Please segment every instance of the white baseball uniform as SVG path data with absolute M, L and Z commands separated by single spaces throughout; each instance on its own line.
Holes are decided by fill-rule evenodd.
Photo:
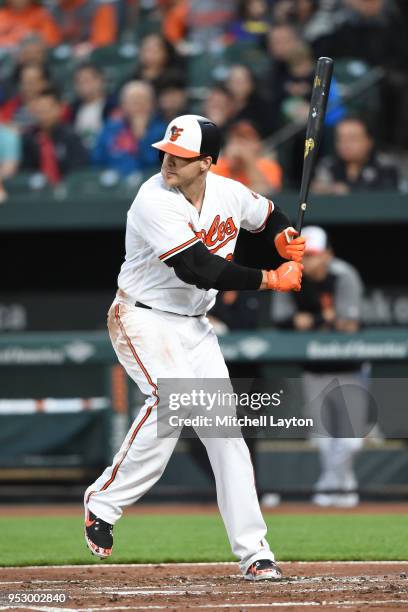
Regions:
M 123 508 L 137 501 L 161 476 L 176 444 L 177 438 L 157 438 L 157 411 L 161 409 L 160 392 L 157 382 L 159 378 L 228 378 L 228 371 L 214 331 L 205 314 L 214 304 L 217 291 L 201 289 L 181 281 L 164 261 L 201 240 L 211 252 L 228 259 L 232 257 L 240 227 L 253 231 L 261 231 L 273 209 L 273 203 L 235 181 L 211 173 L 207 174 L 204 200 L 200 214 L 177 188 L 168 188 L 159 172 L 142 185 L 128 213 L 126 235 L 126 256 L 118 278 L 119 291 L 108 313 L 108 327 L 113 346 L 120 362 L 145 395 L 146 400 L 113 462 L 87 490 L 86 497 L 90 511 L 112 525 L 120 518 Z M 240 559 L 240 566 L 243 573 L 258 559 L 275 559 L 266 540 L 266 527 L 259 506 L 250 456 L 244 438 L 207 438 L 202 440 L 207 450 L 216 481 L 218 504 L 234 554 Z M 152 308 L 146 309 L 135 306 L 136 300 Z

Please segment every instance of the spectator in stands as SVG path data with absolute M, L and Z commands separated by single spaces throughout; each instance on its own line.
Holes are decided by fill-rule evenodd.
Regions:
M 17 51 L 16 61 L 17 65 L 17 70 L 21 69 L 23 66 L 37 64 L 35 65 L 46 66 L 47 62 L 47 55 L 48 49 L 43 39 L 37 34 L 30 34 L 22 40 Z
M 17 93 L 19 84 L 21 70 L 24 66 L 33 64 L 46 67 L 47 61 L 47 47 L 43 39 L 36 34 L 29 34 L 20 43 L 18 49 L 13 52 L 14 67 L 10 75 L 8 72 L 0 79 L 0 107 L 8 100 L 12 98 Z
M 236 65 L 231 68 L 225 85 L 232 96 L 234 111 L 233 119 L 236 121 L 243 120 L 248 120 L 256 127 L 263 138 L 271 134 L 275 127 L 276 115 L 268 100 L 259 93 L 255 77 L 252 71 L 247 67 L 243 65 Z
M 71 127 L 61 122 L 61 116 L 63 112 L 63 106 L 59 97 L 53 89 L 49 88 L 43 91 L 31 104 L 32 112 L 36 120 L 36 125 L 23 135 L 23 169 L 40 172 L 45 176 L 50 184 L 56 184 L 62 179 L 64 175 L 75 169 L 82 167 L 87 164 L 87 154 L 79 138 L 73 131 Z
M 271 60 L 271 67 L 268 79 L 268 87 L 273 103 L 274 112 L 278 113 L 285 96 L 284 83 L 288 81 L 290 74 L 289 63 L 290 59 L 302 44 L 302 40 L 294 27 L 289 24 L 284 23 L 273 25 L 269 32 L 268 39 L 268 49 Z
M 282 75 L 283 79 L 281 83 L 282 93 L 282 100 L 279 114 L 283 124 L 294 123 L 300 126 L 306 125 L 309 109 L 311 92 L 313 84 L 315 65 L 310 49 L 306 43 L 300 43 L 288 54 L 285 71 Z M 285 167 L 285 186 L 291 188 L 297 188 L 299 184 L 299 170 L 302 166 L 304 155 L 304 130 L 299 130 L 285 143 L 282 155 Z M 330 138 L 326 124 L 325 137 Z M 336 89 L 333 83 L 333 92 Z
M 75 51 L 79 54 L 83 55 L 95 48 L 115 43 L 117 35 L 117 16 L 115 4 L 115 0 L 61 0 L 58 2 L 49 2 L 50 11 L 60 28 L 64 42 L 74 46 Z
M 257 193 L 271 193 L 280 190 L 282 182 L 282 170 L 277 162 L 267 157 L 262 149 L 262 142 L 256 129 L 247 121 L 241 121 L 231 127 L 228 133 L 227 142 L 222 155 L 215 166 L 212 166 L 212 172 L 239 181 Z
M 353 0 L 344 20 L 341 21 L 333 33 L 318 39 L 315 44 L 315 51 L 317 55 L 327 55 L 337 58 L 356 58 L 366 61 L 370 66 L 398 67 L 406 67 L 408 48 L 407 36 L 399 17 L 389 10 L 387 0 Z M 388 50 L 384 54 L 384 49 Z
M 143 40 L 140 49 L 138 66 L 133 75 L 131 80 L 142 80 L 151 84 L 154 88 L 157 95 L 162 83 L 166 83 L 171 79 L 178 80 L 184 78 L 181 60 L 176 53 L 172 45 L 159 33 L 154 33 L 146 36 Z
M 3 48 L 17 48 L 21 41 L 29 35 L 35 33 L 42 38 L 48 46 L 58 45 L 61 40 L 61 34 L 56 23 L 48 11 L 38 3 L 33 0 L 6 0 L 5 6 L 0 9 L 0 46 Z
M 197 48 L 204 50 L 218 50 L 224 46 L 226 42 L 225 34 L 230 24 L 236 17 L 236 0 L 204 0 L 188 0 L 188 13 L 187 17 L 188 25 L 188 39 Z
M 277 23 L 273 24 L 269 31 L 268 38 L 268 49 L 272 59 L 275 62 L 280 62 L 285 64 L 290 56 L 297 47 L 302 43 L 302 39 L 297 32 L 295 27 L 290 24 L 285 22 L 286 23 Z
M 273 4 L 273 11 L 272 15 L 274 24 L 283 24 L 290 23 L 293 19 L 294 12 L 295 8 L 295 4 L 294 0 L 276 0 Z
M 306 416 L 312 417 L 314 422 L 312 440 L 319 450 L 321 465 L 321 474 L 315 486 L 316 493 L 312 501 L 321 506 L 353 507 L 359 502 L 356 479 L 353 468 L 353 458 L 362 445 L 365 426 L 368 418 L 368 405 L 361 365 L 357 360 L 343 360 L 338 362 L 313 360 L 304 364 L 303 388 Z M 297 294 L 274 294 L 272 304 L 273 319 L 276 324 L 303 332 L 313 330 L 317 341 L 319 333 L 332 329 L 346 335 L 358 331 L 361 313 L 363 286 L 357 270 L 345 261 L 335 258 L 325 231 L 321 227 L 311 226 L 303 229 L 302 234 L 306 240 L 306 251 L 303 260 L 304 265 L 302 291 Z
M 155 102 L 154 91 L 151 85 L 142 81 L 133 81 L 123 87 L 120 98 L 122 117 L 110 119 L 102 130 L 98 137 L 92 153 L 92 160 L 96 166 L 113 169 L 123 176 L 139 171 L 154 171 L 159 165 L 159 160 L 155 149 L 151 147 L 152 143 L 160 139 L 166 127 L 166 123 L 157 115 Z
M 296 23 L 304 30 L 313 18 L 319 6 L 319 0 L 296 0 L 294 10 L 294 15 Z
M 302 38 L 311 44 L 318 38 L 332 32 L 342 18 L 342 14 L 347 10 L 343 0 L 296 0 L 295 4 L 294 17 L 293 23 L 302 34 Z
M 6 125 L 0 123 L 0 204 L 4 202 L 7 196 L 6 190 L 3 185 L 3 180 L 7 179 L 13 176 L 17 171 L 21 156 L 21 143 L 20 136 L 17 131 Z
M 340 195 L 352 192 L 372 190 L 398 190 L 399 178 L 397 168 L 392 164 L 383 159 L 375 150 L 375 142 L 368 126 L 361 118 L 348 117 L 338 123 L 335 129 L 335 155 L 323 158 L 318 164 L 314 181 L 312 187 L 315 193 Z
M 207 117 L 217 125 L 221 132 L 223 143 L 225 140 L 227 131 L 231 125 L 231 122 L 234 115 L 234 106 L 233 97 L 230 91 L 223 85 L 217 85 L 211 88 L 204 101 L 202 115 Z
M 395 2 L 398 8 L 398 10 L 404 23 L 406 29 L 408 26 L 408 5 L 406 1 L 407 0 L 395 0 Z
M 252 42 L 261 49 L 266 49 L 267 34 L 270 26 L 270 17 L 269 6 L 267 0 L 240 0 L 238 7 L 238 20 L 233 22 L 229 30 L 229 34 L 232 38 L 232 42 L 237 41 L 245 41 Z
M 18 72 L 18 89 L 17 93 L 5 102 L 0 108 L 0 120 L 7 122 L 12 122 L 18 125 L 21 129 L 25 129 L 34 123 L 34 119 L 31 112 L 30 103 L 45 89 L 50 86 L 50 79 L 49 74 L 45 66 L 40 64 L 24 64 Z
M 188 50 L 194 49 L 194 51 L 221 50 L 227 42 L 225 35 L 231 22 L 236 16 L 236 0 L 196 0 L 160 0 L 155 3 L 144 3 L 144 13 L 150 12 L 150 18 L 159 8 L 161 15 L 161 30 L 165 39 L 177 48 L 186 48 L 185 42 Z M 132 10 L 128 11 L 130 19 L 134 23 L 137 16 L 137 7 Z
M 304 35 L 304 31 L 310 23 L 319 7 L 319 0 L 278 0 L 274 3 L 273 10 L 273 19 L 274 23 L 285 24 L 290 23 L 296 26 Z
M 293 49 L 288 51 L 285 61 L 285 66 L 282 72 L 280 86 L 281 93 L 280 116 L 284 124 L 293 123 L 297 124 L 301 127 L 306 124 L 308 115 L 315 69 L 315 62 L 313 58 L 311 48 L 307 43 L 299 42 Z M 299 182 L 299 170 L 302 166 L 304 155 L 304 130 L 300 129 L 287 140 L 281 150 L 285 168 L 285 186 L 291 188 L 298 188 Z M 330 89 L 328 109 L 325 121 L 324 141 L 321 145 L 320 155 L 324 155 L 326 142 L 332 151 L 333 126 L 345 116 L 345 109 L 339 96 L 339 91 L 335 77 L 333 76 Z
M 168 0 L 162 3 L 162 30 L 165 37 L 171 44 L 177 47 L 178 44 L 184 40 L 187 34 L 187 28 L 189 5 L 188 0 Z
M 301 44 L 288 56 L 288 71 L 286 79 L 283 83 L 284 97 L 282 105 L 282 112 L 285 118 L 292 122 L 303 122 L 307 121 L 311 93 L 313 84 L 314 74 L 314 62 L 311 51 L 306 44 Z M 305 137 L 302 133 L 302 141 Z
M 377 124 L 377 136 L 388 146 L 408 147 L 408 79 L 406 67 L 408 62 L 408 40 L 406 26 L 394 6 L 384 0 L 353 0 L 345 18 L 333 32 L 316 40 L 314 46 L 316 55 L 329 55 L 336 58 L 357 58 L 366 62 L 373 67 L 382 67 L 385 71 L 381 86 L 381 113 L 383 120 Z
M 162 79 L 158 95 L 158 109 L 161 116 L 167 123 L 176 117 L 189 113 L 188 104 L 188 98 L 186 86 L 184 79 L 171 77 L 166 81 Z
M 105 81 L 103 73 L 97 66 L 91 63 L 86 63 L 81 65 L 76 69 L 74 81 L 74 86 L 76 98 L 71 107 L 71 115 L 75 132 L 79 135 L 85 147 L 89 150 L 94 146 L 97 136 L 100 132 L 104 123 L 112 113 L 116 107 L 116 99 L 106 93 Z
M 221 335 L 229 330 L 254 329 L 258 326 L 258 314 L 260 302 L 259 296 L 259 292 L 253 291 L 247 291 L 243 292 L 237 291 L 222 291 L 217 296 L 216 302 L 209 314 L 209 318 L 217 334 Z

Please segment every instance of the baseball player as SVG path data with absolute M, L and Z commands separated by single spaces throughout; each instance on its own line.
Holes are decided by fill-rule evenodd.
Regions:
M 158 382 L 160 378 L 228 378 L 228 371 L 214 331 L 206 315 L 213 305 L 218 290 L 251 290 L 300 291 L 305 238 L 297 237 L 287 218 L 270 200 L 249 190 L 240 183 L 209 172 L 211 165 L 217 163 L 220 146 L 220 132 L 216 125 L 204 117 L 184 114 L 170 122 L 162 141 L 152 144 L 158 149 L 162 164 L 161 171 L 142 185 L 128 213 L 126 235 L 126 255 L 118 279 L 118 291 L 108 314 L 109 333 L 117 358 L 147 398 L 112 463 L 85 492 L 85 540 L 91 552 L 103 559 L 111 555 L 113 543 L 112 527 L 121 516 L 124 508 L 140 499 L 161 476 L 177 442 L 177 437 L 157 437 L 157 413 L 162 407 Z M 218 503 L 233 552 L 240 559 L 240 570 L 248 580 L 279 579 L 282 575 L 265 537 L 267 529 L 260 510 L 248 448 L 242 438 L 203 438 L 215 476 Z M 240 227 L 253 232 L 266 232 L 271 244 L 288 261 L 275 270 L 259 270 L 231 262 Z
M 302 380 L 303 393 L 305 402 L 305 413 L 313 419 L 317 430 L 311 437 L 313 445 L 318 449 L 321 466 L 321 472 L 316 484 L 312 502 L 319 506 L 355 507 L 360 501 L 356 490 L 358 485 L 353 466 L 355 455 L 363 447 L 363 439 L 356 434 L 362 432 L 367 421 L 368 405 L 363 364 L 356 359 L 335 361 L 316 360 L 305 362 Z M 304 261 L 303 291 L 300 295 L 274 294 L 272 309 L 274 323 L 303 332 L 313 330 L 317 333 L 335 329 L 338 333 L 354 333 L 359 329 L 362 307 L 363 285 L 358 271 L 349 263 L 335 256 L 325 230 L 317 226 L 307 226 L 302 232 L 307 242 Z M 349 437 L 354 429 L 355 437 Z

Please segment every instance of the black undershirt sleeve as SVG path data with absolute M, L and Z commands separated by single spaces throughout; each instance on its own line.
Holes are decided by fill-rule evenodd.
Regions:
M 291 222 L 287 216 L 279 207 L 275 205 L 274 209 L 268 218 L 264 229 L 261 233 L 264 235 L 268 242 L 270 244 L 274 245 L 274 242 L 276 235 L 285 229 L 291 226 Z
M 234 254 L 234 261 L 238 264 L 260 269 L 274 269 L 281 265 L 285 260 L 280 257 L 276 249 L 274 242 L 277 234 L 293 224 L 281 209 L 275 205 L 273 212 L 270 214 L 263 230 L 259 232 L 252 232 L 242 229 L 239 233 L 237 243 Z
M 250 268 L 230 262 L 219 256 L 211 253 L 201 241 L 196 243 L 192 246 L 164 261 L 168 266 L 173 268 L 175 273 L 179 279 L 188 284 L 196 285 L 199 289 L 236 290 L 241 290 L 250 289 L 255 290 L 259 288 L 262 280 L 262 270 Z

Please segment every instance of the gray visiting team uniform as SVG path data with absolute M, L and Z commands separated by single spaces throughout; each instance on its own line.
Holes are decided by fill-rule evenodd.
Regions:
M 315 486 L 316 491 L 334 491 L 349 492 L 356 489 L 357 483 L 353 468 L 353 456 L 362 446 L 364 439 L 360 437 L 366 423 L 368 408 L 367 395 L 365 391 L 367 384 L 362 373 L 362 364 L 357 361 L 317 361 L 305 362 L 302 380 L 305 416 L 313 418 L 316 432 L 312 435 L 313 444 L 320 450 L 321 474 Z M 361 305 L 363 290 L 362 282 L 358 273 L 352 265 L 335 257 L 329 265 L 329 274 L 332 279 L 333 295 L 333 305 L 337 319 L 360 321 Z M 271 312 L 274 322 L 279 324 L 292 319 L 298 309 L 296 298 L 292 293 L 274 293 Z M 315 331 L 317 342 L 319 332 Z

